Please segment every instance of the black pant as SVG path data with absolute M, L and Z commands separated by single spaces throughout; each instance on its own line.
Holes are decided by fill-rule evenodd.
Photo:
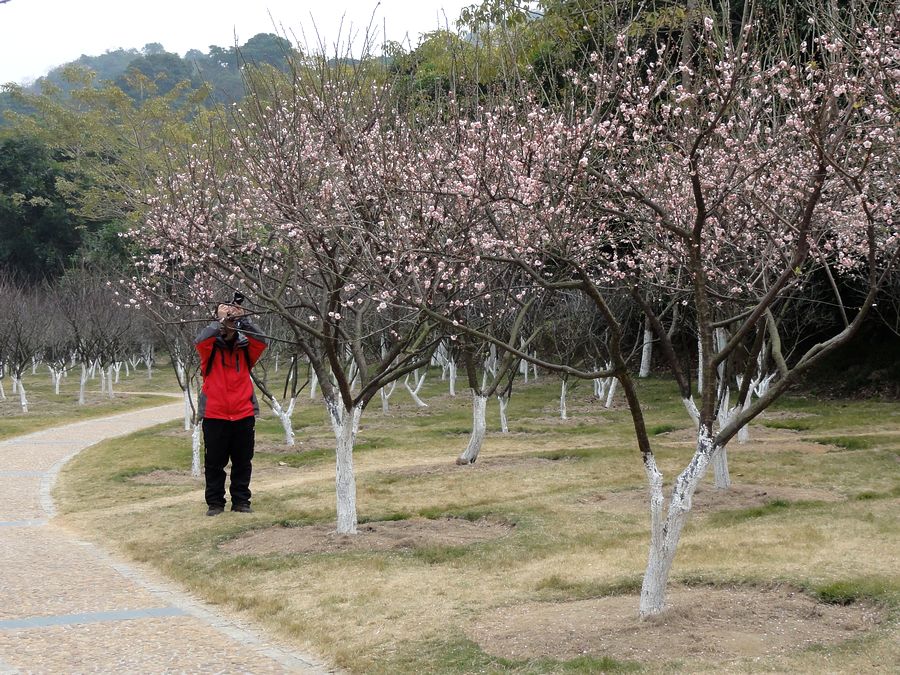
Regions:
M 225 507 L 225 466 L 231 459 L 231 473 L 230 492 L 233 506 L 250 504 L 251 492 L 249 486 L 252 469 L 252 458 L 254 453 L 255 417 L 252 416 L 235 421 L 209 418 L 203 418 L 203 428 L 205 451 L 205 477 L 206 481 L 205 500 L 210 507 Z

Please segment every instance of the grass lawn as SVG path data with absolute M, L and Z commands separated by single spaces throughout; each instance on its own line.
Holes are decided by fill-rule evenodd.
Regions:
M 41 364 L 34 375 L 28 370 L 23 378 L 28 404 L 28 413 L 22 411 L 19 395 L 13 393 L 10 377 L 4 377 L 2 381 L 6 398 L 0 401 L 0 439 L 33 432 L 45 428 L 90 418 L 109 415 L 141 407 L 148 407 L 172 402 L 171 398 L 162 394 L 179 392 L 178 386 L 168 361 L 153 368 L 151 379 L 142 363 L 137 371 L 131 370 L 126 376 L 124 365 L 121 370 L 119 382 L 113 385 L 114 398 L 100 393 L 100 377 L 87 381 L 85 405 L 78 405 L 80 370 L 74 369 L 61 381 L 60 394 L 56 394 L 46 367 Z
M 751 443 L 729 447 L 733 491 L 718 493 L 707 475 L 682 540 L 673 571 L 671 624 L 647 622 L 633 629 L 652 637 L 642 653 L 623 654 L 616 644 L 599 647 L 600 633 L 617 630 L 637 613 L 637 593 L 646 561 L 649 527 L 644 473 L 623 401 L 607 411 L 583 382 L 570 391 L 568 421 L 558 419 L 558 380 L 548 376 L 516 389 L 509 407 L 510 434 L 500 434 L 496 400 L 488 405 L 489 434 L 475 466 L 457 467 L 452 463 L 465 446 L 471 422 L 471 400 L 464 392 L 452 399 L 434 371 L 422 394 L 429 407 L 417 409 L 401 386 L 393 394 L 389 416 L 382 415 L 377 399 L 363 416 L 355 453 L 360 527 L 388 533 L 392 525 L 426 522 L 434 532 L 455 523 L 490 534 L 477 540 L 410 539 L 388 547 L 354 546 L 326 533 L 334 520 L 333 437 L 321 402 L 303 398 L 295 414 L 298 446 L 285 448 L 279 421 L 270 415 L 259 420 L 253 483 L 255 513 L 206 518 L 201 485 L 189 479 L 190 442 L 175 423 L 87 449 L 64 468 L 54 496 L 67 525 L 137 560 L 148 562 L 207 600 L 244 613 L 294 643 L 349 671 L 371 673 L 554 673 L 723 671 L 888 672 L 900 659 L 900 578 L 896 566 L 900 555 L 900 403 L 787 399 L 751 426 Z M 837 617 L 838 633 L 811 634 L 802 644 L 760 657 L 746 641 L 777 639 L 778 630 L 744 636 L 733 656 L 701 650 L 704 638 L 724 643 L 739 640 L 727 624 L 728 598 L 764 599 L 755 612 L 772 606 L 802 597 L 817 599 L 822 622 L 838 611 L 860 609 L 855 619 Z M 668 486 L 692 454 L 690 422 L 671 383 L 650 379 L 640 384 L 648 424 Z M 687 653 L 665 635 L 707 622 L 717 629 L 691 637 L 695 648 Z M 274 531 L 282 543 L 320 540 L 328 545 L 294 551 L 253 546 Z M 867 611 L 880 617 L 869 629 L 850 631 Z M 614 620 L 613 606 L 626 608 L 629 619 Z

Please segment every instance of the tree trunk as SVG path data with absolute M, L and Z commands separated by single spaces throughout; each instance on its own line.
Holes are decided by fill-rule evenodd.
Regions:
M 731 485 L 727 456 L 727 447 L 723 446 L 716 451 L 711 460 L 713 468 L 715 489 L 729 489 Z
M 698 360 L 697 383 L 697 389 L 698 393 L 702 393 L 704 384 L 703 377 L 703 354 L 702 339 L 698 332 L 697 346 L 698 344 Z
M 19 378 L 15 378 L 14 381 L 17 385 L 20 399 L 20 403 L 23 413 L 28 413 L 28 402 L 26 397 L 26 393 L 23 381 Z
M 509 433 L 507 414 L 507 408 L 509 400 L 509 397 L 504 395 L 499 395 L 498 397 L 501 430 L 501 433 Z
M 561 384 L 560 405 L 560 416 L 562 420 L 568 420 L 566 403 L 567 385 L 567 380 L 563 379 Z
M 114 398 L 113 384 L 114 378 L 114 369 L 113 365 L 109 365 L 106 372 L 107 382 L 107 395 L 110 399 Z M 101 368 L 101 379 L 103 376 L 103 372 Z
M 285 444 L 288 446 L 295 446 L 295 433 L 292 427 L 292 416 L 296 401 L 296 397 L 290 399 L 290 401 L 286 409 L 282 407 L 278 401 L 272 398 L 272 409 L 281 422 L 285 435 Z
M 88 375 L 86 364 L 82 360 L 81 365 L 81 370 L 80 381 L 79 394 L 78 405 L 85 405 L 86 401 L 85 396 L 85 392 Z
M 610 380 L 608 392 L 605 404 L 605 408 L 610 408 L 612 404 L 617 387 L 618 383 L 618 379 L 613 376 Z
M 361 415 L 362 409 L 359 405 L 348 411 L 339 408 L 337 402 L 327 400 L 326 404 L 328 408 L 337 442 L 336 453 L 336 488 L 337 534 L 356 534 L 358 521 L 356 507 L 356 488 L 353 464 L 353 449 Z
M 379 390 L 381 399 L 383 415 L 387 415 L 389 411 L 389 400 L 395 389 L 397 383 L 395 379 L 388 385 L 386 385 Z
M 201 441 L 201 425 L 199 422 L 193 425 L 192 436 L 192 464 L 191 473 L 192 477 L 199 478 L 201 475 L 201 455 L 200 451 Z
M 676 480 L 669 503 L 668 512 L 663 520 L 663 495 L 662 476 L 652 455 L 645 459 L 645 468 L 650 489 L 651 539 L 647 566 L 642 584 L 640 603 L 640 614 L 642 618 L 658 614 L 664 610 L 666 589 L 681 533 L 691 510 L 693 494 L 702 477 L 715 450 L 709 429 L 702 429 L 698 435 L 697 448 L 691 461 Z
M 423 401 L 419 396 L 418 393 L 422 388 L 427 372 L 423 374 L 419 379 L 418 374 L 418 370 L 412 372 L 412 375 L 415 386 L 415 388 L 410 387 L 409 382 L 409 375 L 407 375 L 404 381 L 404 385 L 410 394 L 413 400 L 418 407 L 428 407 L 428 404 Z
M 473 392 L 473 426 L 471 435 L 466 449 L 456 460 L 457 465 L 464 465 L 473 464 L 477 459 L 482 446 L 486 431 L 486 411 L 487 397 Z
M 452 398 L 456 396 L 456 391 L 455 387 L 457 375 L 457 367 L 454 360 L 452 359 L 448 363 L 449 369 L 449 394 Z
M 318 384 L 318 378 L 317 373 L 313 370 L 310 376 L 310 400 L 315 399 L 316 395 L 316 391 Z
M 190 392 L 186 387 L 183 391 L 184 415 L 184 430 L 188 431 L 192 430 L 192 424 L 193 412 L 190 397 Z
M 641 362 L 638 377 L 645 378 L 649 376 L 652 356 L 654 335 L 649 318 L 645 318 L 645 325 L 643 335 L 643 344 Z

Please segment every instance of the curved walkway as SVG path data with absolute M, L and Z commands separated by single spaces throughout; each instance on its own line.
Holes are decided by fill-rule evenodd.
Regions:
M 324 673 L 332 671 L 313 658 L 275 645 L 256 632 L 230 618 L 226 618 L 155 577 L 152 572 L 127 565 L 55 525 L 51 489 L 61 466 L 78 452 L 102 440 L 131 433 L 182 416 L 183 405 L 178 403 L 65 425 L 0 442 L 0 592 L 0 670 L 1 674 L 98 672 L 121 673 Z

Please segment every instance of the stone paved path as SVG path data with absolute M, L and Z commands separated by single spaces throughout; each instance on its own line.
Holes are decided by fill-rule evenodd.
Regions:
M 61 466 L 78 452 L 102 440 L 130 433 L 183 415 L 183 405 L 179 403 L 75 423 L 0 442 L 0 594 L 0 674 L 21 673 L 320 673 L 333 672 L 309 655 L 295 653 L 275 645 L 250 628 L 223 617 L 144 570 L 116 560 L 92 544 L 80 541 L 53 523 L 54 507 L 49 493 Z

